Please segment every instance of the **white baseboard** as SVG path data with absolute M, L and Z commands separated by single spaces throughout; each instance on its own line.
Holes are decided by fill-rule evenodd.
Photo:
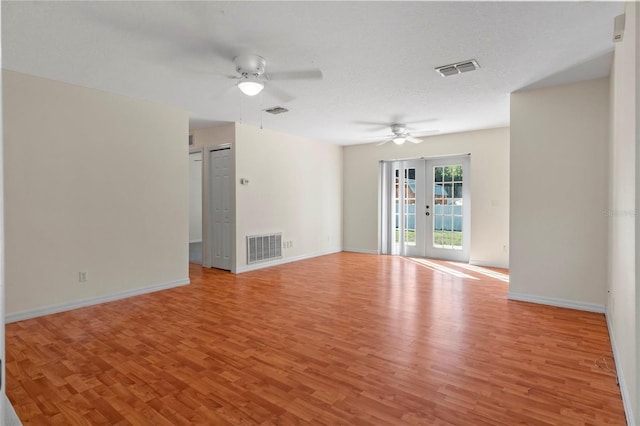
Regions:
M 188 278 L 154 285 L 148 287 L 132 289 L 108 295 L 58 304 L 19 312 L 6 315 L 5 322 L 9 323 L 38 317 L 71 310 L 122 299 L 130 297 L 172 288 L 189 284 L 190 282 Z
M 309 254 L 301 255 L 293 257 L 283 258 L 272 261 L 265 262 L 237 267 L 233 272 L 237 274 L 247 272 L 253 271 L 274 266 L 276 266 L 288 263 L 312 258 L 340 252 L 343 250 L 340 248 L 335 248 L 326 251 Z
M 492 267 L 496 268 L 509 269 L 509 265 L 507 264 L 491 262 L 479 261 L 471 259 L 467 262 L 471 265 L 483 267 Z
M 600 313 L 604 313 L 605 309 L 604 305 L 585 302 L 574 301 L 570 300 L 538 296 L 529 294 L 517 293 L 509 291 L 507 298 L 510 300 L 522 301 L 527 302 L 553 306 L 579 310 Z
M 369 254 L 373 254 L 377 255 L 380 254 L 378 250 L 363 249 L 353 248 L 345 248 L 341 251 L 358 253 Z
M 613 330 L 610 317 L 606 312 L 605 317 L 612 347 L 613 355 L 617 374 L 618 382 L 622 398 L 627 424 L 629 426 L 634 426 L 636 425 L 631 408 L 631 401 L 622 368 Z

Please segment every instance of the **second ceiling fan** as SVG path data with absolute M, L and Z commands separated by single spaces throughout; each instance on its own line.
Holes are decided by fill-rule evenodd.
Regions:
M 406 125 L 402 124 L 395 123 L 390 126 L 393 135 L 388 135 L 386 140 L 378 144 L 378 146 L 383 145 L 389 142 L 393 142 L 397 145 L 401 145 L 408 141 L 416 144 L 424 141 L 408 133 Z M 425 136 L 440 133 L 435 130 L 426 131 L 420 132 L 420 136 Z

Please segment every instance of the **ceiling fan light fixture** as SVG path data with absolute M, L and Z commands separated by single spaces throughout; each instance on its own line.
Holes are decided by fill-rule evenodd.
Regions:
M 395 144 L 400 145 L 402 145 L 406 140 L 406 138 L 402 136 L 397 136 L 392 139 L 392 140 Z
M 237 87 L 247 96 L 254 96 L 258 94 L 262 91 L 264 87 L 264 83 L 258 80 L 254 75 L 253 77 L 247 77 L 242 79 L 237 83 Z

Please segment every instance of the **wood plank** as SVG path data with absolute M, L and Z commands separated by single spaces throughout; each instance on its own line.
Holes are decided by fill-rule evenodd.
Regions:
M 463 278 L 401 257 L 339 253 L 238 275 L 190 265 L 191 285 L 6 325 L 7 393 L 24 424 L 252 424 L 483 425 L 625 424 L 624 413 L 614 372 L 605 368 L 603 359 L 615 369 L 604 315 L 506 300 L 508 271 L 431 261 L 467 275 Z

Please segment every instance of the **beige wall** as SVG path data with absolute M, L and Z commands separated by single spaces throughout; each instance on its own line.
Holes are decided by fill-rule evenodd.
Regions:
M 379 248 L 379 161 L 386 160 L 414 158 L 471 153 L 471 246 L 470 261 L 477 264 L 508 267 L 508 254 L 504 247 L 509 241 L 508 227 L 509 207 L 509 128 L 494 129 L 429 137 L 421 144 L 404 144 L 400 146 L 390 143 L 380 146 L 376 144 L 344 146 L 344 229 L 343 246 L 345 250 L 377 253 Z
M 98 299 L 151 287 L 174 285 L 188 281 L 188 165 L 186 137 L 188 130 L 188 118 L 185 112 L 148 102 L 8 71 L 3 71 L 5 197 L 6 231 L 6 309 L 8 315 L 64 308 L 83 301 Z M 79 283 L 78 275 L 81 270 L 88 270 L 88 283 Z
M 609 80 L 605 78 L 572 84 L 511 94 L 511 200 L 510 223 L 511 227 L 510 296 L 546 298 L 549 303 L 577 303 L 582 308 L 603 311 L 606 298 L 607 242 L 607 217 L 608 164 Z
M 206 128 L 192 129 L 190 131 L 194 137 L 194 143 L 189 149 L 195 149 L 225 144 L 235 144 L 235 123 L 228 123 Z
M 614 62 L 611 73 L 610 91 L 611 109 L 611 132 L 609 186 L 609 196 L 607 214 L 609 234 L 608 259 L 609 263 L 608 286 L 607 317 L 617 352 L 618 361 L 617 370 L 621 378 L 621 387 L 628 415 L 633 419 L 638 419 L 637 408 L 637 333 L 638 327 L 636 278 L 635 227 L 635 194 L 637 190 L 636 179 L 636 92 L 637 88 L 636 75 L 636 3 L 628 3 L 626 9 L 626 23 L 623 41 L 615 44 Z
M 246 236 L 260 234 L 282 232 L 283 241 L 293 241 L 293 247 L 283 249 L 283 261 L 287 261 L 324 254 L 341 250 L 342 226 L 341 222 L 342 200 L 342 148 L 268 130 L 262 130 L 245 124 L 236 124 L 235 153 L 236 181 L 242 178 L 250 179 L 249 185 L 236 184 L 236 272 L 252 269 L 246 265 Z

